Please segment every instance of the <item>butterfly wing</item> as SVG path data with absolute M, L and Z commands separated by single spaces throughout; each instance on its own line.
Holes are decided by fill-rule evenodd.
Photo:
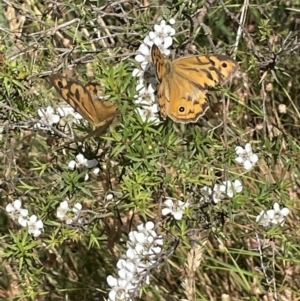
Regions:
M 224 55 L 211 54 L 211 55 L 190 56 L 177 59 L 172 62 L 173 71 L 184 78 L 189 80 L 193 82 L 198 82 L 202 86 L 206 88 L 215 86 L 217 84 L 223 84 L 229 80 L 234 73 L 238 70 L 239 66 L 237 62 L 228 56 Z
M 90 83 L 86 87 L 76 80 L 67 78 L 67 77 L 56 74 L 52 74 L 50 77 L 50 82 L 69 105 L 70 105 L 88 121 L 94 123 L 97 127 L 110 121 L 114 118 L 117 108 L 116 104 L 108 104 L 97 99 L 94 100 L 96 92 L 96 84 Z
M 97 83 L 91 83 L 86 83 L 85 87 L 89 92 L 93 101 L 92 104 L 93 108 L 97 113 L 95 117 L 96 117 L 96 124 L 101 124 L 104 120 L 111 121 L 116 115 L 117 109 L 117 105 L 108 101 L 100 100 L 99 98 L 102 94 L 101 89 L 101 85 Z
M 157 45 L 154 44 L 151 49 L 151 54 L 152 62 L 155 67 L 156 71 L 156 76 L 158 81 L 161 82 L 161 81 L 165 74 L 165 73 L 169 71 L 167 69 L 169 60 L 164 57 Z
M 183 123 L 196 122 L 205 112 L 206 107 L 207 107 L 206 94 L 209 87 L 214 87 L 219 84 L 221 85 L 227 82 L 239 67 L 236 61 L 225 55 L 204 55 L 200 56 L 194 56 L 177 59 L 172 62 L 172 71 L 162 79 L 169 83 L 163 86 L 169 86 L 169 97 L 165 97 L 169 100 L 166 106 L 166 112 L 174 121 Z
M 160 108 L 160 112 L 164 119 L 167 115 L 167 109 L 169 106 L 168 102 L 170 98 L 170 86 L 168 81 L 165 81 L 165 75 L 167 75 L 170 73 L 171 63 L 169 60 L 164 57 L 157 45 L 154 44 L 151 49 L 151 54 L 152 62 L 155 67 L 156 72 L 156 76 L 159 83 L 157 86 L 157 93 L 158 103 Z
M 99 100 L 99 98 L 101 98 L 103 94 L 101 90 L 101 85 L 98 83 L 93 82 L 89 82 L 85 84 L 85 88 L 87 89 L 91 96 L 93 100 Z
M 185 123 L 196 122 L 199 118 L 204 113 L 207 106 L 205 95 L 205 89 L 200 89 L 199 85 L 196 85 L 192 82 L 183 79 L 182 77 L 175 73 L 171 73 L 173 74 L 168 77 L 164 78 L 158 90 L 158 97 L 162 115 L 164 117 L 169 116 L 173 121 L 181 123 Z

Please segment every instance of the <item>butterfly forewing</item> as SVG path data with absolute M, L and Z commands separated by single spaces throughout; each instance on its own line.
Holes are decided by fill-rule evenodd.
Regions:
M 208 55 L 207 58 L 211 64 L 209 68 L 209 70 L 212 74 L 212 78 L 217 78 L 217 84 L 224 84 L 231 79 L 232 75 L 235 74 L 239 67 L 238 63 L 236 61 L 229 57 L 225 55 Z
M 99 95 L 98 90 L 101 85 L 94 83 L 89 83 L 85 86 L 79 82 L 73 79 L 68 78 L 57 74 L 50 75 L 50 82 L 69 105 L 70 105 L 80 114 L 88 121 L 93 123 L 98 126 L 108 123 L 113 119 L 116 113 L 117 107 L 116 105 L 105 101 L 100 101 L 98 97 Z
M 90 82 L 86 84 L 85 87 L 88 91 L 90 94 L 92 98 L 92 100 L 99 100 L 102 96 L 103 94 L 101 90 L 101 85 L 97 83 L 91 82 Z
M 69 88 L 68 97 L 66 100 L 71 106 L 87 120 L 95 124 L 99 123 L 98 122 L 96 112 L 97 112 L 91 95 L 87 89 L 82 85 L 72 80 L 72 81 L 67 82 L 69 83 Z
M 173 71 L 178 74 L 185 79 L 192 81 L 199 84 L 199 87 L 203 87 L 204 90 L 208 87 L 212 87 L 218 84 L 223 84 L 230 79 L 231 75 L 232 75 L 236 72 L 238 68 L 238 64 L 234 60 L 227 56 L 223 55 L 201 55 L 199 56 L 193 56 L 182 58 L 177 59 L 172 62 L 173 67 Z
M 160 51 L 158 47 L 154 44 L 152 47 L 151 51 L 151 55 L 153 64 L 155 67 L 156 71 L 156 75 L 159 82 L 161 81 L 163 77 L 166 73 L 167 72 L 166 67 L 169 61 L 166 59 Z

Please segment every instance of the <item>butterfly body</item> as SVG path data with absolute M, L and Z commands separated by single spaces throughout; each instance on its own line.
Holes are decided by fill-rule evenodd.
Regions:
M 83 118 L 90 122 L 94 124 L 97 128 L 94 134 L 99 134 L 103 128 L 107 128 L 112 121 L 116 115 L 117 109 L 117 105 L 106 101 L 99 100 L 100 85 L 96 83 L 88 83 L 85 85 L 77 81 L 58 74 L 53 74 L 49 76 L 50 82 L 69 105 L 73 107 Z
M 206 103 L 206 94 L 209 87 L 213 87 L 219 84 L 223 84 L 230 79 L 233 74 L 238 70 L 238 63 L 226 55 L 208 55 L 190 56 L 181 58 L 171 61 L 165 58 L 160 51 L 158 47 L 154 44 L 151 50 L 152 61 L 156 69 L 156 73 L 158 81 L 157 95 L 161 113 L 163 118 L 169 117 L 176 122 L 185 123 L 196 122 L 205 111 Z

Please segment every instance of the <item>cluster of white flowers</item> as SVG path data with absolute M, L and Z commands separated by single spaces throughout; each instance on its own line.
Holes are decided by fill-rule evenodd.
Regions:
M 243 165 L 243 166 L 245 170 L 249 170 L 256 164 L 258 160 L 258 156 L 257 155 L 253 153 L 250 143 L 247 143 L 244 148 L 240 146 L 237 146 L 235 149 L 236 153 L 238 156 L 239 157 L 235 158 L 235 161 Z
M 207 187 L 209 186 L 205 186 L 202 188 L 203 194 L 203 201 L 209 201 L 211 198 L 215 204 L 221 201 L 226 198 L 232 198 L 235 194 L 236 193 L 240 193 L 243 189 L 242 183 L 238 180 L 234 180 L 236 181 L 224 181 L 223 184 L 215 184 L 213 188 Z
M 137 231 L 131 231 L 129 234 L 129 240 L 127 243 L 127 247 L 126 256 L 118 261 L 117 265 L 118 271 L 118 276 L 114 277 L 110 275 L 107 278 L 107 282 L 111 289 L 109 293 L 109 300 L 111 301 L 132 300 L 133 298 L 139 291 L 141 284 L 145 283 L 149 284 L 149 278 L 150 270 L 158 265 L 159 256 L 162 251 L 163 240 L 161 236 L 158 236 L 154 228 L 154 222 L 147 222 L 145 225 L 141 224 L 137 227 Z
M 205 186 L 202 189 L 204 196 L 202 200 L 207 201 L 211 198 L 215 204 L 221 201 L 225 198 L 232 198 L 235 193 L 240 193 L 243 188 L 242 183 L 238 180 L 233 181 L 235 182 L 227 181 L 223 182 L 221 185 L 217 184 L 212 188 Z M 272 209 L 266 211 L 262 210 L 256 218 L 256 222 L 266 227 L 272 224 L 278 224 L 283 225 L 286 217 L 289 213 L 289 209 L 285 207 L 281 209 L 278 203 L 275 203 Z M 247 143 L 244 148 L 238 145 L 235 149 L 236 153 L 238 156 L 235 160 L 237 163 L 242 164 L 245 170 L 249 170 L 258 162 L 258 158 L 257 154 L 253 153 L 252 148 L 250 143 Z
M 62 201 L 57 209 L 57 213 L 56 214 L 58 219 L 59 219 L 69 225 L 75 222 L 80 223 L 84 222 L 82 217 L 80 217 L 82 208 L 82 205 L 79 203 L 75 203 L 73 207 L 69 209 L 69 205 L 67 201 L 65 200 L 63 201 Z
M 256 218 L 256 222 L 261 225 L 265 227 L 267 227 L 271 225 L 272 224 L 278 224 L 283 227 L 285 220 L 286 216 L 290 213 L 289 209 L 285 207 L 281 209 L 280 208 L 279 204 L 277 202 L 273 205 L 273 209 L 272 209 L 266 211 L 262 210 L 258 216 Z
M 78 123 L 81 118 L 82 120 L 82 116 L 73 109 L 70 105 L 66 104 L 58 106 L 57 109 L 57 113 L 53 107 L 49 106 L 45 109 L 42 108 L 38 109 L 38 114 L 40 118 L 40 121 L 33 126 L 36 128 L 50 130 L 51 130 L 47 125 L 51 126 L 55 124 L 58 124 L 61 118 L 66 117 L 70 117 L 69 120 L 70 122 L 74 122 Z
M 164 202 L 164 203 L 166 207 L 162 209 L 162 215 L 165 216 L 170 214 L 171 215 L 172 215 L 175 220 L 181 220 L 185 209 L 189 207 L 189 203 L 178 200 L 166 199 Z
M 81 166 L 83 166 L 89 169 L 92 169 L 92 171 L 94 174 L 98 174 L 100 170 L 98 167 L 95 167 L 98 165 L 98 161 L 96 159 L 92 159 L 90 160 L 85 158 L 83 154 L 79 153 L 76 157 L 76 160 L 71 160 L 68 165 L 69 168 L 73 170 L 76 168 L 78 168 Z M 87 172 L 85 176 L 85 180 L 86 182 L 89 178 L 89 174 Z
M 18 223 L 21 226 L 28 229 L 28 232 L 34 236 L 34 237 L 38 237 L 41 233 L 41 231 L 43 228 L 43 223 L 40 219 L 39 221 L 36 215 L 34 215 L 28 216 L 28 210 L 23 208 L 22 207 L 22 202 L 18 199 L 13 202 L 8 204 L 6 207 L 6 211 L 13 221 Z
M 282 226 L 284 224 L 286 216 L 290 213 L 289 209 L 285 207 L 281 209 L 277 202 L 273 205 L 273 209 L 267 210 L 268 211 L 262 210 L 256 218 L 256 222 L 260 225 L 267 227 L 272 224 L 278 224 Z M 247 143 L 244 148 L 238 145 L 235 149 L 237 155 L 239 156 L 235 158 L 236 162 L 243 165 L 243 166 L 246 171 L 251 169 L 258 161 L 258 157 L 257 154 L 253 153 L 252 148 L 250 143 Z
M 155 123 L 159 123 L 159 119 L 158 114 L 159 110 L 158 105 L 155 99 L 156 82 L 154 65 L 152 65 L 151 54 L 151 49 L 153 44 L 156 44 L 164 55 L 169 55 L 171 50 L 167 49 L 173 44 L 173 37 L 175 34 L 175 30 L 172 26 L 175 22 L 174 18 L 168 21 L 168 25 L 165 20 L 161 20 L 160 24 L 154 25 L 154 30 L 149 32 L 140 46 L 137 52 L 135 59 L 139 64 L 140 62 L 141 69 L 134 69 L 132 75 L 138 78 L 136 89 L 137 93 L 135 96 L 136 102 L 138 105 L 137 111 L 143 120 L 151 121 Z

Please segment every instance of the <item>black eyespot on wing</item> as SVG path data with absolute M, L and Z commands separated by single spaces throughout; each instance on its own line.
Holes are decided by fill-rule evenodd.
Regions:
M 179 110 L 180 114 L 181 113 L 185 112 L 185 107 L 181 106 L 180 106 L 178 110 Z
M 227 68 L 228 66 L 226 62 L 223 62 L 222 65 L 223 68 Z

